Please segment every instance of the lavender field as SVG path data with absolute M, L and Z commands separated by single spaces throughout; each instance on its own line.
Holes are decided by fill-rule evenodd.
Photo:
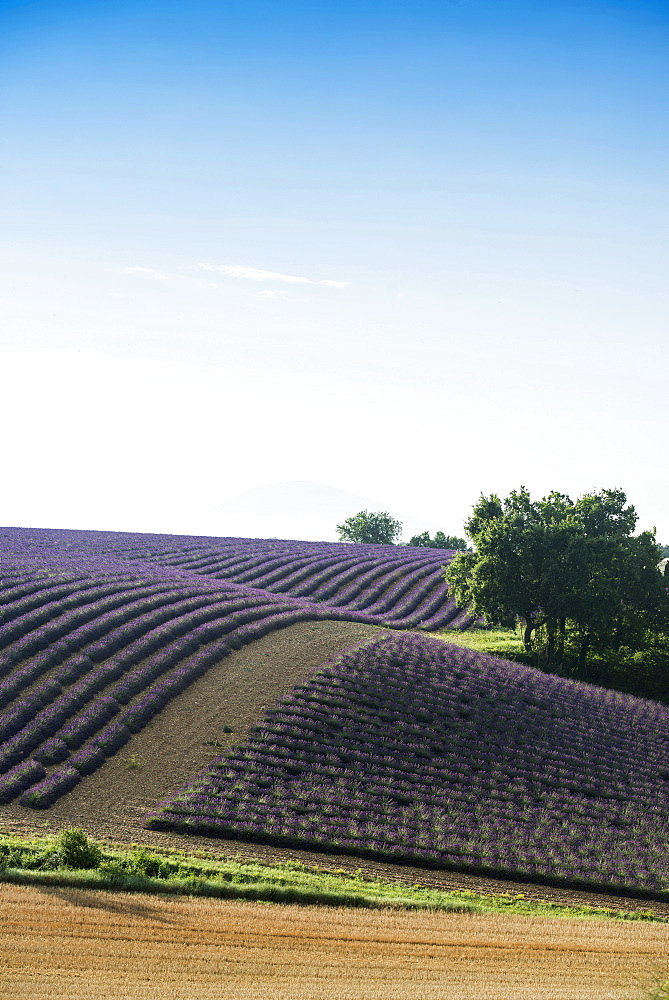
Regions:
M 421 636 L 409 635 L 390 638 L 342 655 L 276 706 L 244 745 L 218 759 L 182 793 L 160 805 L 147 822 L 151 828 L 258 840 L 421 864 L 620 891 L 669 892 L 669 709 L 663 705 L 567 680 Z
M 117 751 L 176 695 L 231 651 L 271 631 L 296 622 L 329 619 L 405 628 L 463 628 L 472 623 L 449 599 L 439 569 L 452 553 L 406 548 L 234 539 L 219 539 L 77 531 L 4 528 L 0 538 L 0 804 L 18 800 L 27 807 L 46 808 Z
M 361 612 L 371 617 L 364 619 L 395 628 L 422 628 L 427 630 L 467 627 L 471 622 L 449 598 L 442 570 L 454 555 L 453 551 L 389 545 L 371 545 L 265 539 L 215 538 L 107 532 L 1 528 L 0 551 L 17 551 L 20 558 L 33 554 L 60 559 L 90 556 L 101 566 L 122 560 L 135 566 L 172 569 L 191 578 L 230 582 L 294 598 L 303 603 L 345 609 L 350 616 Z

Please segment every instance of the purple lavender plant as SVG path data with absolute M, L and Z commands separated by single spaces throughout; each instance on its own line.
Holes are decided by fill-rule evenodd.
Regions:
M 13 768 L 0 777 L 0 803 L 8 803 L 27 788 L 45 777 L 47 773 L 41 763 L 35 760 L 27 760 Z

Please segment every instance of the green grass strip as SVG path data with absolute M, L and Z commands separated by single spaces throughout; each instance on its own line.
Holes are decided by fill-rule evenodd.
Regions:
M 293 861 L 269 865 L 237 858 L 224 858 L 204 852 L 194 854 L 163 848 L 148 848 L 137 845 L 99 845 L 87 839 L 81 831 L 66 831 L 57 836 L 27 840 L 12 836 L 0 837 L 0 880 L 14 884 L 249 900 L 273 903 L 349 907 L 382 908 L 468 913 L 500 913 L 568 918 L 600 918 L 668 922 L 650 911 L 624 911 L 606 907 L 574 906 L 529 900 L 521 893 L 484 894 L 466 890 L 441 891 L 420 885 L 400 886 L 367 877 L 361 872 L 314 868 Z M 88 850 L 87 862 L 91 867 L 77 868 L 65 863 L 63 848 L 68 834 L 78 834 L 80 849 Z
M 430 637 L 502 658 L 524 662 L 530 662 L 533 658 L 526 653 L 519 630 L 503 628 L 487 628 L 485 629 L 473 629 L 460 632 L 447 630 L 437 633 L 430 633 Z

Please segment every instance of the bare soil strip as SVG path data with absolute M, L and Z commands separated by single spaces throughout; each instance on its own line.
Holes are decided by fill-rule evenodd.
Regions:
M 14 804 L 0 807 L 0 824 L 17 829 L 43 829 L 45 820 L 55 828 L 77 825 L 92 835 L 138 842 L 146 814 L 153 810 L 159 800 L 179 790 L 227 748 L 242 741 L 252 727 L 262 720 L 265 709 L 345 648 L 385 635 L 381 629 L 357 623 L 323 621 L 300 623 L 273 632 L 226 657 L 169 704 L 117 754 L 43 814 Z M 233 730 L 226 735 L 224 726 Z M 211 746 L 214 741 L 223 747 Z
M 345 856 L 237 841 L 184 836 L 143 829 L 143 819 L 161 799 L 180 789 L 223 750 L 208 744 L 213 740 L 229 747 L 243 740 L 250 729 L 262 720 L 264 710 L 345 648 L 392 634 L 365 624 L 327 621 L 301 623 L 273 632 L 227 657 L 175 699 L 115 756 L 44 813 L 13 804 L 0 806 L 0 830 L 26 835 L 77 826 L 98 839 L 121 843 L 138 843 L 275 863 L 294 860 L 315 867 L 353 872 L 360 869 L 368 877 L 401 884 L 419 884 L 443 890 L 464 889 L 485 893 L 521 892 L 529 899 L 631 910 L 648 910 L 669 918 L 669 904 L 507 881 L 453 872 L 436 871 Z M 234 731 L 228 735 L 222 731 L 226 725 Z M 141 766 L 129 767 L 133 759 Z
M 416 913 L 271 906 L 253 903 L 116 894 L 96 891 L 0 886 L 0 970 L 3 1000 L 232 1000 L 481 1000 L 604 1000 L 630 1000 L 667 968 L 669 929 L 666 925 L 504 916 Z

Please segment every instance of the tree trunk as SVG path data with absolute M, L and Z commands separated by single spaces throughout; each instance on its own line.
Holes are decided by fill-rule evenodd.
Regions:
M 585 668 L 590 642 L 590 636 L 586 634 L 582 636 L 579 654 L 579 666 L 581 670 Z
M 564 653 L 566 630 L 566 619 L 561 618 L 558 623 L 557 657 L 559 662 L 562 663 L 564 659 Z
M 530 618 L 522 619 L 524 623 L 523 641 L 525 650 L 528 654 L 532 652 L 532 640 L 533 624 Z
M 623 639 L 624 621 L 623 617 L 619 616 L 613 631 L 612 648 L 617 651 L 622 644 Z
M 552 668 L 555 660 L 555 624 L 552 620 L 546 623 L 547 640 L 546 647 L 546 665 L 549 670 Z

